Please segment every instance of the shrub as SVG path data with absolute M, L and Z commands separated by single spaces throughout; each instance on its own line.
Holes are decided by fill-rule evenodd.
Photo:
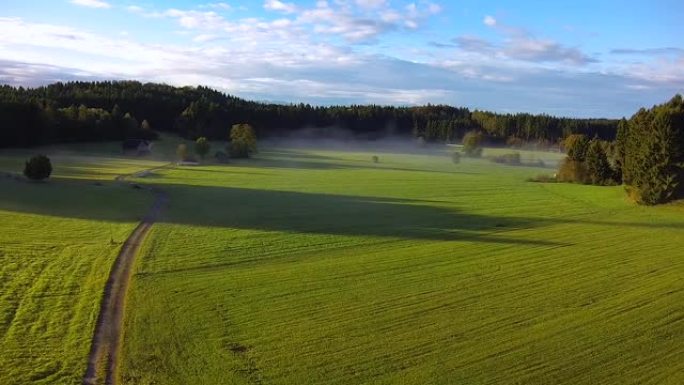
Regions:
M 527 179 L 527 181 L 531 182 L 544 183 L 554 183 L 558 182 L 557 177 L 556 175 L 547 175 L 543 174 L 538 176 Z
M 489 159 L 492 161 L 496 163 L 512 165 L 521 165 L 521 157 L 519 153 L 512 153 L 508 154 L 504 154 L 499 156 L 495 156 Z
M 474 131 L 470 131 L 464 136 L 463 141 L 463 151 L 465 156 L 472 157 L 480 157 L 482 154 L 482 146 L 483 136 L 480 132 Z
M 377 156 L 373 156 L 372 159 L 373 163 L 379 163 L 379 157 Z
M 52 171 L 52 167 L 50 159 L 44 155 L 36 155 L 31 158 L 26 162 L 24 170 L 24 174 L 28 179 L 37 181 L 46 179 L 50 177 Z
M 452 162 L 455 164 L 459 164 L 461 160 L 461 153 L 457 151 L 454 151 L 451 155 Z
M 524 143 L 523 139 L 513 136 L 509 136 L 506 141 L 506 145 L 513 148 L 519 148 L 523 147 Z
M 217 152 L 216 152 L 214 158 L 215 156 L 216 161 L 220 163 L 229 163 L 229 155 L 224 152 L 220 151 L 219 151 Z
M 569 158 L 565 158 L 561 163 L 557 175 L 557 181 L 562 182 L 578 183 L 587 184 L 591 182 L 591 180 L 585 166 L 583 162 L 573 160 Z

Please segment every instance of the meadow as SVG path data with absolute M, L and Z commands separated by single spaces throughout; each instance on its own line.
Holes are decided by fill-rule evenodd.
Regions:
M 11 174 L 21 170 L 24 161 L 34 150 L 5 150 L 0 153 L 0 382 L 4 385 L 47 384 L 81 384 L 105 282 L 122 243 L 134 228 L 152 201 L 150 194 L 110 182 L 116 175 L 133 172 L 161 162 L 105 157 L 105 148 L 95 148 L 97 154 L 75 152 L 69 147 L 39 149 L 51 155 L 55 164 L 54 179 L 46 183 L 33 183 L 15 180 Z
M 396 149 L 332 149 L 266 144 L 255 159 L 157 170 L 131 181 L 158 186 L 166 192 L 171 203 L 151 231 L 137 259 L 126 307 L 120 384 L 684 384 L 684 206 L 680 203 L 648 208 L 628 202 L 622 188 L 527 182 L 530 177 L 554 172 L 553 168 L 515 167 L 467 158 L 453 165 L 446 149 L 401 153 Z M 121 243 L 151 202 L 148 192 L 109 182 L 114 176 L 161 166 L 173 147 L 167 137 L 159 159 L 128 159 L 114 156 L 115 147 L 56 148 L 55 179 L 43 185 L 0 179 L 0 384 L 80 384 L 106 275 Z M 0 170 L 16 169 L 26 157 L 23 151 L 4 151 L 0 153 Z M 556 164 L 559 153 L 521 152 L 523 161 Z M 501 154 L 510 150 L 488 149 L 484 155 Z
M 496 165 L 484 160 L 468 160 L 453 165 L 445 151 L 432 154 L 278 148 L 265 148 L 255 160 L 165 170 L 137 182 L 158 184 L 169 193 L 171 204 L 161 223 L 155 225 L 138 261 L 129 300 L 121 378 L 124 384 L 616 384 L 678 384 L 684 382 L 684 293 L 682 283 L 684 272 L 684 207 L 680 204 L 651 208 L 638 207 L 626 200 L 622 188 L 526 182 L 527 178 L 554 170 Z M 523 153 L 523 159 L 557 161 L 558 153 Z M 380 163 L 370 162 L 377 153 Z

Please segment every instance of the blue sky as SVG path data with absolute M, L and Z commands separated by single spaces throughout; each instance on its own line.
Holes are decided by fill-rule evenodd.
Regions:
M 33 86 L 62 80 L 135 79 L 181 85 L 205 85 L 246 98 L 271 101 L 322 104 L 370 103 L 404 105 L 439 103 L 505 112 L 528 112 L 581 117 L 628 117 L 640 107 L 659 103 L 684 90 L 684 22 L 684 2 L 667 0 L 641 1 L 518 1 L 364 0 L 293 1 L 279 0 L 240 1 L 76 0 L 3 1 L 0 11 L 0 83 Z

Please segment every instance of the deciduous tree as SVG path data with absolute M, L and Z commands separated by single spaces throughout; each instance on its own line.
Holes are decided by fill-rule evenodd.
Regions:
M 36 155 L 31 158 L 26 162 L 25 167 L 23 172 L 25 176 L 29 179 L 38 181 L 46 179 L 50 177 L 52 171 L 52 167 L 50 159 L 44 155 Z
M 201 159 L 204 159 L 205 157 L 210 151 L 211 146 L 210 143 L 206 137 L 201 137 L 196 140 L 195 145 L 195 152 L 199 155 Z

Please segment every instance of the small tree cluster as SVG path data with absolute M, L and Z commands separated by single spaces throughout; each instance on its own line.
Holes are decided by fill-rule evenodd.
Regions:
M 230 140 L 229 153 L 232 158 L 247 158 L 253 153 L 257 152 L 257 142 L 256 135 L 253 128 L 248 124 L 237 124 L 232 126 L 230 133 Z
M 464 137 L 462 142 L 464 155 L 468 157 L 480 157 L 482 154 L 482 148 L 483 136 L 481 132 L 475 131 L 469 131 Z
M 617 126 L 615 141 L 611 143 L 601 141 L 596 138 L 590 141 L 583 135 L 569 135 L 564 142 L 568 157 L 561 163 L 558 175 L 559 181 L 601 184 L 610 184 L 622 181 L 631 197 L 638 203 L 649 205 L 657 204 L 684 197 L 684 97 L 677 95 L 667 103 L 648 109 L 641 108 L 630 120 L 621 119 Z
M 31 158 L 26 162 L 25 167 L 23 173 L 28 179 L 37 181 L 47 179 L 51 175 L 52 171 L 52 167 L 50 159 L 44 155 L 36 155 Z
M 574 134 L 568 136 L 563 143 L 567 153 L 567 158 L 561 161 L 557 177 L 559 181 L 566 182 L 601 185 L 614 184 L 618 175 L 609 161 L 606 151 L 607 144 L 596 138 L 590 140 L 584 135 Z

